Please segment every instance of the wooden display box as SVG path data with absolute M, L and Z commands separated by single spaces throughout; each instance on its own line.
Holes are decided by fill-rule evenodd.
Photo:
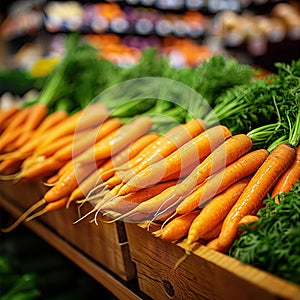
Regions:
M 123 280 L 128 281 L 136 277 L 135 267 L 130 258 L 129 248 L 123 222 L 116 222 L 111 224 L 99 222 L 98 225 L 89 222 L 91 218 L 87 218 L 76 224 L 72 223 L 79 218 L 77 206 L 73 205 L 66 209 L 61 209 L 57 211 L 50 212 L 37 219 L 47 225 L 51 230 L 95 261 L 99 263 L 118 276 Z M 10 181 L 0 181 L 0 191 L 1 201 L 11 203 L 23 211 L 31 205 L 41 199 L 47 189 L 42 183 L 33 181 L 14 183 Z M 85 212 L 93 208 L 87 203 L 84 207 Z
M 237 260 L 224 254 L 215 251 L 204 246 L 200 246 L 175 268 L 176 262 L 185 255 L 184 247 L 184 241 L 178 245 L 166 242 L 157 237 L 154 237 L 150 232 L 134 223 L 125 223 L 130 248 L 131 256 L 136 265 L 138 281 L 141 291 L 145 293 L 154 299 L 181 299 L 232 300 L 236 299 L 243 300 L 263 300 L 286 299 L 300 300 L 300 287 L 249 265 L 243 264 Z

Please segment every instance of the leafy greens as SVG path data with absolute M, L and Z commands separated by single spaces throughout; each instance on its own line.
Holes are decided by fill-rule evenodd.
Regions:
M 297 284 L 300 284 L 300 181 L 298 181 L 292 189 L 288 193 L 279 195 L 280 204 L 276 204 L 274 200 L 269 195 L 264 203 L 266 205 L 258 211 L 259 220 L 251 224 L 240 227 L 244 231 L 241 235 L 234 243 L 228 254 L 243 262 L 257 267 Z

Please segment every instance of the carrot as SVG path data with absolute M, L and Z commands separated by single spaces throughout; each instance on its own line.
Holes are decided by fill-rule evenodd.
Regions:
M 219 243 L 219 237 L 216 238 L 210 241 L 206 244 L 206 248 L 207 247 L 216 251 L 225 253 L 226 252 L 228 251 L 228 248 L 221 247 L 221 245 Z
M 12 130 L 12 131 L 8 133 L 7 130 L 5 133 L 7 134 L 3 134 L 1 137 L 0 135 L 0 153 L 4 153 L 6 152 L 6 148 L 8 147 L 20 137 L 23 131 L 22 127 L 18 127 Z
M 239 221 L 238 226 L 238 228 L 242 226 L 248 225 L 254 222 L 258 221 L 259 217 L 255 215 L 246 215 Z
M 43 104 L 39 103 L 38 103 L 31 106 L 29 108 L 29 115 L 23 127 L 23 130 L 26 131 L 35 130 L 33 129 L 37 128 L 42 121 L 44 119 L 48 112 L 48 107 Z
M 103 185 L 108 189 L 111 189 L 115 187 L 115 186 L 120 184 L 122 183 L 122 179 L 116 174 L 113 175 L 113 176 L 109 178 L 104 182 L 103 181 Z
M 40 150 L 39 155 L 41 156 L 48 157 L 53 155 L 53 159 L 55 159 L 55 153 L 57 153 L 61 149 L 66 146 L 72 144 L 74 137 L 74 135 L 72 134 L 68 134 L 68 135 L 61 137 L 54 141 L 50 144 L 46 145 L 43 149 Z M 67 161 L 67 158 L 66 159 Z
M 22 164 L 22 161 L 18 160 L 10 159 L 11 160 L 7 160 L 0 162 L 0 173 L 2 177 L 2 180 L 4 176 L 4 180 L 6 175 L 11 176 L 16 173 L 19 172 L 20 169 Z
M 119 213 L 123 213 L 127 212 L 135 207 L 139 204 L 161 193 L 162 191 L 171 186 L 174 186 L 177 182 L 175 179 L 174 181 L 170 181 L 157 184 L 139 191 L 135 192 L 122 196 L 114 198 L 111 200 L 106 201 L 104 205 L 101 208 L 102 211 L 114 211 Z
M 222 226 L 224 220 L 221 220 L 218 224 L 209 231 L 203 235 L 202 240 L 206 241 L 210 241 L 218 237 L 220 233 Z
M 34 134 L 34 130 L 28 130 L 30 131 L 25 131 L 21 132 L 19 136 L 9 145 L 6 147 L 5 152 L 10 153 L 14 151 L 19 149 L 21 147 L 31 139 L 33 134 Z
M 163 240 L 170 242 L 174 242 L 186 236 L 193 221 L 199 214 L 201 210 L 197 210 L 192 212 L 179 216 L 176 217 L 168 223 L 160 230 L 160 235 Z
M 264 162 L 255 173 L 247 186 L 237 201 L 228 214 L 224 221 L 219 238 L 219 243 L 221 248 L 226 248 L 230 247 L 236 236 L 239 221 L 246 215 L 250 214 L 255 208 L 261 204 L 267 194 L 283 173 L 291 166 L 295 159 L 296 155 L 296 151 L 294 147 L 288 144 L 281 143 L 272 151 Z
M 0 108 L 0 123 L 4 122 L 19 110 L 19 107 L 16 105 L 14 104 L 6 108 Z
M 73 168 L 74 164 L 74 160 L 69 160 L 67 161 L 66 161 L 64 165 L 58 170 L 57 175 L 60 177 L 67 172 L 70 172 Z
M 231 133 L 227 127 L 220 125 L 208 129 L 185 144 L 162 160 L 149 166 L 134 176 L 127 182 L 123 186 L 120 191 L 120 196 L 140 189 L 150 185 L 154 184 L 175 173 L 194 162 L 201 162 L 215 149 L 231 136 Z
M 142 149 L 154 140 L 158 138 L 158 134 L 156 133 L 151 132 L 149 133 L 144 135 L 139 138 L 135 141 L 131 145 L 115 155 L 115 156 L 111 157 L 107 162 L 101 169 L 99 173 L 101 178 L 100 178 L 102 182 L 112 177 L 115 173 L 115 171 L 119 166 L 132 159 L 142 151 Z
M 100 102 L 96 102 L 88 106 L 81 111 L 81 113 L 79 112 L 80 117 L 79 115 L 78 122 L 76 128 L 76 132 L 83 130 L 102 124 L 108 118 L 110 113 L 104 104 Z
M 101 140 L 92 147 L 88 149 L 76 158 L 76 161 L 80 163 L 83 162 L 88 162 L 100 160 L 105 159 L 111 157 L 128 146 L 134 141 L 150 130 L 152 123 L 152 119 L 147 116 L 141 116 L 143 117 L 138 117 L 131 122 L 124 125 L 119 129 L 115 132 L 112 133 L 113 139 L 110 140 L 110 136 L 106 136 L 109 140 Z
M 204 128 L 203 122 L 200 120 L 193 120 L 185 124 L 177 126 L 168 131 L 166 134 L 158 138 L 141 152 L 137 157 L 131 160 L 126 164 L 121 165 L 121 168 L 116 168 L 116 174 L 105 183 L 107 188 L 111 188 L 122 182 L 122 180 L 126 182 L 133 176 L 140 171 L 144 169 L 152 163 L 157 162 L 161 160 L 165 157 L 170 154 L 177 149 L 174 145 L 179 146 L 194 137 L 194 136 L 203 132 Z M 174 179 L 180 176 L 180 169 L 175 176 L 171 175 L 166 177 L 165 181 Z M 176 139 L 175 139 L 176 145 L 174 144 L 171 139 L 174 134 L 176 134 Z M 131 170 L 126 169 L 130 166 L 136 166 Z M 185 171 L 189 171 L 191 165 L 188 165 Z
M 191 165 L 185 166 L 180 170 L 168 176 L 163 178 L 163 181 L 167 181 L 177 179 L 183 179 L 185 178 L 192 173 L 192 171 L 200 164 L 196 161 L 195 161 L 190 164 Z
M 100 184 L 112 176 L 115 172 L 115 168 L 122 164 L 129 159 L 129 160 L 134 157 L 148 144 L 158 137 L 158 134 L 154 133 L 150 133 L 144 135 L 138 139 L 125 149 L 106 161 L 104 164 L 99 167 L 97 171 L 92 174 L 79 186 L 73 191 L 71 195 L 69 200 L 71 201 L 79 199 L 85 196 L 94 186 L 100 182 Z
M 264 149 L 260 149 L 251 152 L 244 155 L 240 158 L 227 166 L 225 168 L 209 178 L 204 182 L 196 187 L 193 192 L 184 199 L 178 206 L 176 210 L 177 214 L 184 214 L 193 210 L 207 201 L 211 199 L 215 196 L 224 191 L 231 185 L 245 177 L 249 176 L 256 172 L 266 159 L 268 155 L 268 151 Z
M 192 172 L 197 165 L 199 163 L 196 161 L 192 161 L 190 165 L 184 166 L 182 170 L 178 170 L 174 173 L 167 176 L 164 176 L 161 180 L 161 182 L 165 182 L 170 181 L 177 179 L 181 179 L 185 177 Z M 111 189 L 120 184 L 123 183 L 122 179 L 117 175 L 119 174 L 115 174 L 104 182 L 103 184 L 104 184 L 106 188 Z M 147 186 L 146 188 L 150 187 L 151 186 Z M 121 184 L 120 187 L 122 186 Z
M 185 124 L 181 124 L 174 127 L 164 134 L 157 139 L 143 150 L 137 157 L 130 161 L 126 164 L 119 168 L 118 167 L 118 171 L 122 171 L 122 178 L 130 178 L 146 167 L 153 163 L 157 162 L 166 157 L 170 154 L 189 141 L 201 133 L 205 130 L 205 126 L 203 120 L 193 119 Z
M 52 202 L 65 196 L 69 196 L 76 187 L 89 175 L 98 167 L 95 163 L 85 164 L 78 164 L 74 163 L 72 168 L 69 172 L 65 172 L 59 179 L 52 188 L 45 193 L 44 198 L 47 202 Z M 98 165 L 104 162 L 98 161 Z
M 290 191 L 290 190 L 300 179 L 300 145 L 296 147 L 296 157 L 292 165 L 282 174 L 277 182 L 274 187 L 271 196 L 272 198 L 276 197 L 275 200 L 278 204 L 280 202 L 276 196 L 284 192 L 286 193 Z
M 58 181 L 59 177 L 58 173 L 55 174 L 49 178 L 47 180 L 45 183 L 45 185 L 50 186 L 52 186 Z
M 6 158 L 17 159 L 22 160 L 31 155 L 36 148 L 43 139 L 47 138 L 47 134 L 43 133 L 48 130 L 55 125 L 57 125 L 61 122 L 67 117 L 67 113 L 64 111 L 58 111 L 48 115 L 42 122 L 38 128 L 37 128 L 33 134 L 31 139 L 26 143 L 18 149 L 13 152 L 7 154 L 1 155 L 1 159 L 8 159 Z
M 153 132 L 148 133 L 143 135 L 131 144 L 128 148 L 116 155 L 112 157 L 111 162 L 111 167 L 117 170 L 119 166 L 120 166 L 127 162 L 132 160 L 143 151 L 143 149 L 152 143 L 159 138 L 158 134 L 154 132 Z
M 10 232 L 23 222 L 27 222 L 48 212 L 57 210 L 61 208 L 64 208 L 67 202 L 67 197 L 60 199 L 52 203 L 46 203 L 44 199 L 42 199 L 33 205 L 22 214 L 13 224 L 6 228 L 2 228 L 0 232 L 6 233 Z M 44 207 L 35 213 L 34 212 L 39 208 L 42 206 L 44 206 Z M 34 213 L 33 215 L 30 214 Z
M 124 214 L 122 214 L 113 220 L 112 222 L 122 219 L 127 220 L 132 220 L 134 216 L 137 219 L 141 219 L 146 216 L 148 219 L 148 217 L 155 218 L 157 217 L 159 212 L 161 214 L 177 205 L 179 201 L 177 198 L 164 197 L 164 193 L 172 191 L 174 192 L 176 189 L 176 185 L 174 185 L 164 190 L 159 194 L 141 203 L 137 206 L 128 212 Z
M 231 137 L 214 150 L 196 167 L 193 170 L 182 182 L 181 184 L 177 186 L 176 192 L 171 191 L 171 193 L 165 193 L 165 197 L 175 197 L 179 198 L 189 194 L 193 190 L 195 186 L 200 184 L 207 178 L 211 175 L 215 173 L 219 170 L 223 168 L 227 165 L 233 162 L 243 155 L 249 151 L 252 145 L 251 139 L 249 139 L 245 134 L 239 134 Z M 183 168 L 182 173 L 186 172 Z
M 43 215 L 48 212 L 55 211 L 62 208 L 66 208 L 67 200 L 68 202 L 68 197 L 64 197 L 60 199 L 59 199 L 54 202 L 47 203 L 44 207 L 44 208 L 27 218 L 26 217 L 25 222 L 29 222 L 29 221 L 42 215 Z
M 24 123 L 27 118 L 29 114 L 29 107 L 25 107 L 27 108 L 19 109 L 14 115 L 14 116 L 13 120 L 9 123 L 5 129 L 5 130 L 2 134 L 2 136 L 8 134 L 12 132 L 12 130 L 20 126 Z
M 31 119 L 30 115 L 32 108 L 33 107 L 27 107 L 22 109 L 21 109 L 15 114 L 14 118 L 11 123 L 7 126 L 5 130 L 0 137 L 0 152 L 2 152 L 14 142 L 22 136 L 22 134 L 28 130 L 32 129 L 34 128 L 29 128 L 28 122 L 29 124 Z
M 109 114 L 108 110 L 104 106 L 104 105 L 100 103 L 96 103 L 86 108 L 81 110 L 65 119 L 64 121 L 59 123 L 58 125 L 51 128 L 47 134 L 47 138 L 40 146 L 42 147 L 65 135 L 72 133 L 89 128 L 93 127 L 102 123 L 108 118 Z
M 13 105 L 6 109 L 1 109 L 0 112 L 0 132 L 2 132 L 6 128 L 8 120 L 9 120 L 17 113 L 19 109 L 17 105 Z
M 68 117 L 68 113 L 66 111 L 62 110 L 57 110 L 57 111 L 50 113 L 46 116 L 37 128 L 34 135 L 37 136 L 45 132 L 51 128 L 52 127 L 57 125 Z
M 218 195 L 213 198 L 208 204 L 206 204 L 198 216 L 194 220 L 191 224 L 188 234 L 187 240 L 187 244 L 191 244 L 202 238 L 227 216 L 230 210 L 241 194 L 250 180 L 249 176 L 238 181 L 230 186 L 225 190 Z
M 102 124 L 90 130 L 82 130 L 75 133 L 73 139 L 73 143 L 71 143 L 62 148 L 54 154 L 54 158 L 60 160 L 66 160 L 75 157 L 94 144 L 112 132 L 118 129 L 122 124 L 121 119 L 115 118 L 111 118 L 113 119 L 109 119 Z
M 6 150 L 8 151 L 12 151 L 18 148 L 23 144 L 29 140 L 29 138 L 33 133 L 35 129 L 36 129 L 47 114 L 48 112 L 48 107 L 44 105 L 39 103 L 32 106 L 28 107 L 28 114 L 25 120 L 24 119 L 24 123 L 20 128 L 20 130 L 18 135 L 15 139 L 13 145 L 8 145 L 9 149 Z
M 88 193 L 92 190 L 99 181 L 99 169 L 98 169 L 93 172 L 86 178 L 72 191 L 69 198 L 68 203 L 70 203 L 76 200 L 86 197 Z
M 46 159 L 44 159 L 44 160 L 31 165 L 28 167 L 24 168 L 23 167 L 19 173 L 15 174 L 11 177 L 11 179 L 20 180 L 28 180 L 46 178 L 54 173 L 58 170 L 63 166 L 65 162 L 59 161 L 55 161 L 50 157 Z

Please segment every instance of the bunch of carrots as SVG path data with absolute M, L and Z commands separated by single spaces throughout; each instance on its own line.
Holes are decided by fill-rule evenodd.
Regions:
M 275 195 L 287 191 L 300 179 L 299 168 L 299 144 L 300 120 L 299 113 L 289 141 L 279 143 L 272 149 L 252 149 L 254 139 L 248 134 L 234 134 L 224 125 L 206 126 L 203 120 L 193 119 L 184 124 L 177 125 L 161 136 L 151 130 L 154 121 L 148 116 L 138 116 L 124 125 L 119 118 L 111 118 L 109 112 L 103 104 L 96 103 L 70 116 L 60 111 L 49 114 L 37 104 L 27 109 L 41 111 L 33 125 L 33 114 L 25 113 L 27 108 L 0 112 L 1 126 L 1 146 L 0 165 L 1 179 L 18 180 L 42 179 L 49 187 L 43 198 L 31 207 L 11 226 L 1 230 L 8 232 L 24 221 L 29 221 L 49 211 L 67 207 L 75 203 L 80 206 L 88 202 L 95 207 L 87 214 L 78 218 L 77 222 L 94 213 L 94 220 L 96 224 L 99 213 L 110 216 L 112 222 L 123 219 L 128 222 L 144 222 L 160 224 L 160 229 L 154 233 L 164 240 L 174 242 L 186 238 L 187 250 L 192 249 L 193 245 L 200 241 L 210 247 L 223 252 L 227 251 L 239 233 L 239 225 L 254 221 L 267 193 L 271 192 Z M 19 133 L 18 138 L 10 139 L 11 131 Z M 23 143 L 17 143 L 22 137 Z

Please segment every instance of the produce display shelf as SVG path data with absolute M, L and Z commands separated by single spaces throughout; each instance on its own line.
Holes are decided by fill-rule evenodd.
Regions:
M 270 300 L 300 300 L 300 287 L 269 273 L 249 265 L 244 264 L 233 258 L 201 245 L 193 250 L 180 264 L 176 265 L 185 254 L 184 240 L 178 244 L 166 242 L 152 234 L 153 227 L 145 228 L 141 224 L 116 222 L 110 224 L 99 222 L 99 226 L 89 222 L 89 219 L 76 224 L 72 222 L 77 211 L 77 207 L 70 208 L 52 212 L 33 220 L 24 223 L 28 228 L 60 252 L 112 293 L 119 299 L 145 299 L 207 299 L 230 300 L 234 299 L 247 300 L 257 299 Z M 15 218 L 21 215 L 26 208 L 37 201 L 45 188 L 41 183 L 33 182 L 24 183 L 0 182 L 0 206 Z
M 23 224 L 42 239 L 62 254 L 79 267 L 86 273 L 93 278 L 104 287 L 109 290 L 119 299 L 130 300 L 147 299 L 147 296 L 140 292 L 135 276 L 131 274 L 129 277 L 122 278 L 113 270 L 97 261 L 97 257 L 91 257 L 90 253 L 86 253 L 83 249 L 78 248 L 78 245 L 68 241 L 66 236 L 59 234 L 55 228 L 48 223 L 51 218 L 54 222 L 58 219 L 54 217 L 57 212 L 52 212 L 47 216 L 32 220 Z M 13 192 L 10 183 L 6 183 L 0 182 L 0 208 L 2 209 L 15 218 L 21 215 L 24 210 L 20 205 L 7 196 L 7 187 L 11 187 L 9 190 Z M 67 224 L 69 222 L 68 218 L 59 218 Z M 95 225 L 86 223 L 92 227 L 98 227 Z M 113 253 L 111 256 L 115 257 L 117 253 Z M 75 235 L 81 236 L 80 231 Z M 19 201 L 25 200 L 19 197 L 18 198 Z M 29 190 L 27 185 L 25 183 L 26 190 Z M 30 190 L 33 195 L 35 190 Z M 132 271 L 129 266 L 129 272 L 132 273 Z M 99 249 L 100 254 L 103 249 Z M 17 187 L 14 192 L 19 189 Z M 117 260 L 116 263 L 120 263 Z
M 126 223 L 125 226 L 130 247 L 131 257 L 136 264 L 139 287 L 143 292 L 152 298 L 161 300 L 176 299 L 200 299 L 231 300 L 235 299 L 244 300 L 300 300 L 300 287 L 274 275 L 249 265 L 244 264 L 233 258 L 202 245 L 193 248 L 189 254 L 185 257 L 185 239 L 177 244 L 163 241 L 162 239 L 153 235 L 152 232 L 154 228 L 145 228 L 142 224 Z

